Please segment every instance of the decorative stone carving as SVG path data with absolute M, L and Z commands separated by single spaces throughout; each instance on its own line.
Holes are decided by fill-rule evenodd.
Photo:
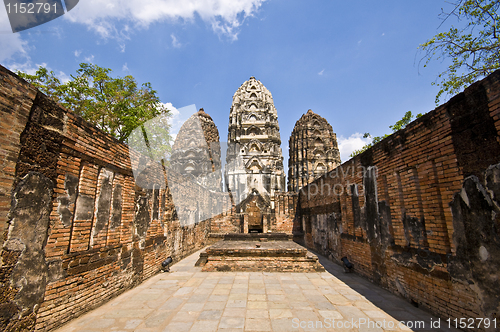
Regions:
M 276 192 L 285 191 L 285 176 L 282 164 L 283 159 L 282 154 L 277 112 L 270 92 L 261 82 L 252 77 L 248 81 L 244 82 L 233 96 L 233 103 L 230 111 L 228 133 L 227 165 L 225 171 L 225 178 L 227 187 L 232 193 L 236 204 L 240 203 L 251 193 L 256 191 L 268 201 Z
M 202 108 L 196 113 L 191 116 L 182 126 L 176 138 L 172 149 L 171 164 L 170 169 L 181 175 L 193 178 L 201 185 L 212 190 L 221 190 L 221 155 L 218 129 L 210 116 Z
M 288 191 L 292 192 L 296 192 L 313 180 L 341 164 L 340 155 L 336 135 L 333 131 L 332 126 L 322 117 L 316 114 L 311 109 L 296 122 L 289 140 L 289 150 Z
M 210 116 L 201 109 L 183 124 L 174 142 L 168 172 L 168 183 L 179 221 L 181 226 L 190 226 L 226 211 L 223 202 L 229 200 L 228 194 L 222 192 L 221 154 L 218 130 Z

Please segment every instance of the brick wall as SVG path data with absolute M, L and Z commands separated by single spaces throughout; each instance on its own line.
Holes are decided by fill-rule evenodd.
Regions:
M 500 275 L 500 250 L 498 209 L 500 202 L 500 70 L 479 82 L 474 84 L 448 102 L 409 124 L 405 129 L 395 133 L 365 152 L 353 158 L 301 190 L 299 196 L 298 218 L 293 226 L 296 238 L 338 263 L 344 255 L 354 264 L 356 272 L 420 305 L 443 317 L 461 318 L 478 317 L 499 318 L 498 279 Z
M 15 173 L 15 169 L 20 148 L 21 147 L 19 134 L 24 128 L 28 119 L 37 90 L 32 86 L 24 82 L 19 81 L 17 78 L 10 75 L 1 75 L 0 80 L 0 186 L 0 234 L 3 234 L 7 225 L 7 215 L 10 208 L 11 199 L 10 195 L 14 181 Z M 0 239 L 0 246 L 4 242 L 3 235 Z
M 141 173 L 141 183 L 155 183 L 154 187 L 144 188 L 136 184 L 131 165 L 139 162 L 140 155 L 53 102 L 47 97 L 0 65 L 0 205 L 0 229 L 2 233 L 0 269 L 0 331 L 50 330 L 95 307 L 160 271 L 161 262 L 170 256 L 176 261 L 204 246 L 207 240 L 209 220 L 199 220 L 195 223 L 181 226 L 161 167 L 153 163 Z M 199 204 L 207 207 L 209 197 L 200 197 Z
M 293 226 L 296 213 L 296 207 L 298 199 L 298 194 L 294 193 L 287 193 L 281 192 L 275 194 L 275 213 L 276 223 L 273 227 L 273 232 L 279 232 L 283 233 L 292 234 Z

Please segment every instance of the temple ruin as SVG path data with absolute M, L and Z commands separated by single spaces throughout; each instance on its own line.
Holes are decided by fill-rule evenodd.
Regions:
M 228 134 L 228 144 L 226 158 L 225 178 L 227 189 L 231 194 L 235 205 L 235 220 L 241 224 L 241 233 L 276 231 L 273 227 L 276 219 L 275 212 L 275 202 L 278 193 L 285 191 L 285 177 L 278 121 L 278 116 L 271 93 L 261 82 L 252 77 L 247 81 L 243 83 L 234 95 L 229 117 Z
M 289 140 L 288 192 L 297 192 L 303 187 L 322 175 L 332 170 L 341 164 L 340 155 L 336 135 L 333 131 L 332 126 L 322 117 L 316 114 L 311 109 L 296 122 Z
M 271 93 L 261 82 L 252 77 L 247 81 L 243 83 L 234 95 L 229 117 L 228 136 L 227 165 L 225 175 L 228 188 L 232 193 L 237 205 L 253 192 L 258 193 L 267 201 L 271 200 L 275 192 L 284 191 L 285 175 L 283 168 L 283 161 L 277 111 L 274 105 Z
M 235 92 L 229 116 L 227 157 L 224 174 L 217 128 L 208 114 L 201 110 L 187 121 L 173 146 L 169 169 L 159 156 L 151 154 L 151 139 L 135 149 L 116 140 L 56 103 L 12 72 L 0 65 L 0 231 L 4 234 L 0 239 L 0 331 L 50 331 L 115 297 L 161 271 L 163 261 L 170 257 L 174 263 L 195 252 L 222 239 L 236 242 L 248 238 L 263 242 L 239 251 L 229 244 L 213 247 L 205 270 L 221 271 L 213 265 L 223 249 L 232 250 L 226 271 L 242 268 L 251 271 L 275 268 L 292 271 L 300 265 L 311 271 L 322 270 L 304 248 L 268 244 L 271 240 L 295 241 L 338 263 L 346 256 L 354 265 L 354 272 L 443 319 L 499 319 L 498 281 L 500 268 L 499 212 L 500 200 L 500 71 L 496 72 L 367 150 L 341 165 L 335 135 L 326 120 L 309 111 L 298 121 L 290 138 L 290 163 L 288 187 L 286 191 L 277 111 L 270 92 L 253 76 Z M 243 255 L 254 255 L 253 260 L 242 259 Z

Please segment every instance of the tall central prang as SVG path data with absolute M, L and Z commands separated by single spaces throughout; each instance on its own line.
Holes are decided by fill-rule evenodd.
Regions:
M 271 93 L 261 82 L 252 77 L 248 81 L 244 82 L 234 95 L 229 117 L 228 136 L 227 162 L 225 172 L 226 185 L 232 193 L 234 201 L 238 204 L 254 196 L 261 196 L 262 203 L 273 208 L 273 197 L 276 192 L 285 191 L 285 174 L 283 168 L 283 160 L 277 113 Z

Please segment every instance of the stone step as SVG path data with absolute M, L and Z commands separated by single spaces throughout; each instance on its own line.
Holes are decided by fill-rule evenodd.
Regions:
M 323 267 L 319 262 L 317 256 L 308 251 L 303 247 L 292 241 L 243 241 L 229 240 L 227 241 L 221 241 L 210 247 L 201 254 L 195 266 L 203 266 L 202 271 L 209 272 L 221 271 L 270 272 L 321 272 L 325 271 Z

